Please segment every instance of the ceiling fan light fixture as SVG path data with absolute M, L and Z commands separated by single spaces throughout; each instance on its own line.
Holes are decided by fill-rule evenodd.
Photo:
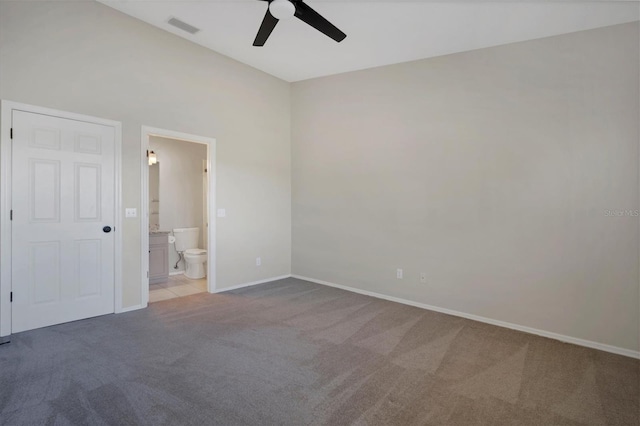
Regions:
M 269 11 L 276 19 L 281 20 L 290 18 L 294 16 L 296 9 L 294 4 L 288 0 L 273 0 L 269 5 Z

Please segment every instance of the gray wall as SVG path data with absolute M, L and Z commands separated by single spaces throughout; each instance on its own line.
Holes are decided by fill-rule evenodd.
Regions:
M 292 92 L 293 273 L 338 284 L 638 351 L 639 317 L 638 216 L 607 217 L 606 210 L 638 209 L 639 24 L 633 23 L 295 83 Z M 396 268 L 404 268 L 404 280 L 395 279 Z M 420 283 L 419 273 L 426 272 L 427 284 Z
M 171 231 L 176 228 L 187 228 L 196 227 L 200 229 L 199 248 L 206 248 L 203 236 L 205 230 L 203 224 L 203 162 L 207 157 L 207 145 L 152 136 L 150 140 L 150 147 L 157 155 L 160 166 L 159 201 L 155 207 L 159 209 L 159 223 L 161 231 Z M 178 255 L 174 245 L 170 243 L 169 252 L 169 272 L 184 271 L 184 261 L 179 262 L 177 270 L 173 268 L 178 260 Z
M 141 125 L 217 138 L 217 206 L 226 208 L 227 217 L 217 221 L 217 285 L 221 288 L 290 273 L 291 215 L 290 174 L 290 85 L 285 82 L 139 21 L 98 3 L 45 1 L 41 2 L 0 2 L 0 98 L 121 121 L 123 125 L 123 207 L 141 207 Z M 123 219 L 123 303 L 126 308 L 141 303 L 140 219 Z M 256 256 L 262 256 L 262 267 L 255 267 Z

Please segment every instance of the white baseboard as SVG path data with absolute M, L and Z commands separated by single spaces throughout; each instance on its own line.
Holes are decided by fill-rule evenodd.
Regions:
M 292 275 L 283 275 L 281 276 L 273 277 L 261 280 L 237 285 L 220 289 L 217 289 L 211 293 L 220 293 L 233 290 L 266 283 L 283 279 L 290 278 Z
M 476 321 L 511 329 L 545 337 L 564 342 L 625 356 L 633 358 L 640 359 L 640 351 L 636 351 L 605 344 L 582 339 L 542 330 L 502 321 L 457 311 L 439 307 L 399 298 L 343 285 L 328 282 L 298 275 L 292 274 L 291 277 L 323 285 L 337 288 L 373 297 L 429 310 Z
M 116 314 L 128 312 L 146 308 L 148 306 L 145 304 L 138 304 L 140 305 L 136 305 L 124 308 L 124 307 L 119 310 Z
M 183 275 L 185 271 L 183 270 L 178 270 L 180 271 L 170 272 L 169 275 L 170 276 Z

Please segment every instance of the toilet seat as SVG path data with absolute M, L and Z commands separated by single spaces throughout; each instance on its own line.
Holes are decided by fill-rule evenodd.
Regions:
M 195 248 L 191 249 L 187 249 L 185 252 L 185 254 L 192 255 L 202 255 L 207 253 L 207 250 L 203 249 Z

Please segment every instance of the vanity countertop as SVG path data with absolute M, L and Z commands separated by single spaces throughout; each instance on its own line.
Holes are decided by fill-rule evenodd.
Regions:
M 149 231 L 149 234 L 152 235 L 166 235 L 170 233 L 170 231 Z

